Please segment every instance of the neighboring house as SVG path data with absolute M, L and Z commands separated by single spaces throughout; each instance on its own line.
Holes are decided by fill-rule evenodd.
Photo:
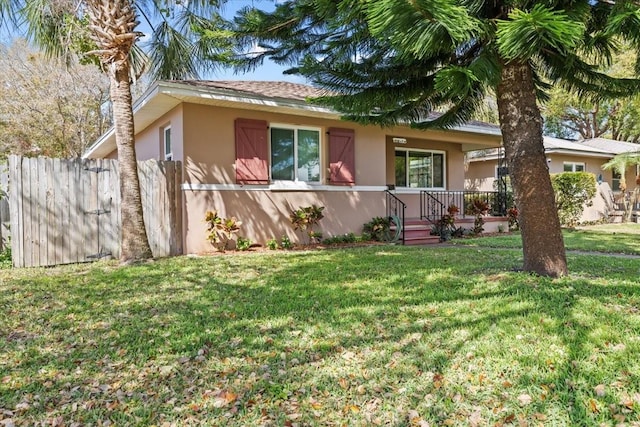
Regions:
M 590 147 L 601 149 L 609 152 L 614 155 L 626 153 L 640 153 L 640 144 L 633 143 L 602 138 L 595 138 L 581 141 L 580 143 Z M 627 181 L 628 191 L 633 189 L 635 185 L 636 177 L 640 175 L 640 165 L 636 165 L 628 169 L 625 175 L 626 183 Z M 620 175 L 613 171 L 608 171 L 612 177 L 610 185 L 614 192 L 618 192 L 620 189 Z
M 640 145 L 630 143 L 599 138 L 580 141 L 570 141 L 549 137 L 544 137 L 544 147 L 550 173 L 572 172 L 583 171 L 594 174 L 597 178 L 599 190 L 593 206 L 585 210 L 581 221 L 593 221 L 610 215 L 615 208 L 610 201 L 620 199 L 619 189 L 620 176 L 611 170 L 603 170 L 602 166 L 618 154 L 626 152 L 634 152 L 640 150 Z M 470 190 L 487 191 L 493 189 L 498 178 L 498 172 L 503 153 L 500 148 L 467 153 L 465 181 L 465 189 Z M 634 168 L 627 171 L 626 178 L 628 183 L 634 182 L 639 171 Z
M 270 238 L 280 239 L 284 235 L 300 240 L 288 221 L 291 210 L 314 204 L 325 206 L 325 217 L 320 224 L 325 237 L 351 232 L 360 234 L 363 224 L 375 217 L 389 215 L 387 208 L 397 200 L 387 194 L 388 187 L 406 206 L 406 219 L 420 217 L 420 190 L 455 190 L 459 192 L 464 189 L 464 154 L 468 151 L 500 146 L 501 136 L 497 126 L 474 122 L 446 131 L 421 131 L 405 126 L 388 127 L 364 126 L 341 120 L 338 112 L 310 103 L 306 99 L 323 94 L 319 90 L 305 85 L 283 82 L 237 81 L 161 81 L 154 84 L 134 105 L 137 159 L 167 159 L 181 161 L 183 166 L 183 228 L 185 254 L 212 250 L 206 239 L 205 212 L 216 208 L 223 217 L 234 216 L 243 222 L 239 234 L 263 245 Z M 91 158 L 117 157 L 113 129 L 96 142 L 84 156 Z

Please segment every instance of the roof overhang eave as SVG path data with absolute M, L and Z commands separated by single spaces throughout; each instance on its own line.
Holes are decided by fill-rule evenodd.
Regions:
M 136 135 L 157 120 L 159 113 L 163 114 L 182 102 L 219 106 L 231 108 L 268 111 L 272 112 L 337 120 L 341 120 L 341 114 L 329 108 L 309 103 L 305 100 L 277 98 L 242 92 L 235 90 L 207 87 L 199 87 L 178 82 L 164 81 L 157 81 L 134 103 L 133 108 Z M 83 158 L 105 157 L 116 149 L 115 132 L 112 127 L 104 134 L 83 154 Z M 500 129 L 473 125 L 461 125 L 450 130 L 455 131 L 490 136 L 501 136 Z M 154 111 L 147 117 L 140 117 L 144 111 Z
M 557 149 L 553 148 L 551 149 L 546 149 L 545 152 L 546 155 L 553 154 L 559 154 L 576 156 L 583 157 L 592 157 L 609 158 L 613 158 L 615 154 L 604 152 L 599 152 L 581 151 L 566 149 Z

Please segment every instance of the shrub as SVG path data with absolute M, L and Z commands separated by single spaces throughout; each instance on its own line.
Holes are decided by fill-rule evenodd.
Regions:
M 347 234 L 336 236 L 331 237 L 323 240 L 323 243 L 328 245 L 339 244 L 343 244 L 354 243 L 358 240 L 357 239 L 356 235 L 353 233 L 345 233 Z
M 314 241 L 319 241 L 323 235 L 314 229 L 324 217 L 322 211 L 326 208 L 314 205 L 303 207 L 291 212 L 290 216 L 290 220 L 293 226 L 294 230 L 300 230 L 302 233 L 306 232 L 310 243 Z
M 289 237 L 285 235 L 285 236 L 282 237 L 281 242 L 281 247 L 284 249 L 288 250 L 293 249 L 294 246 L 292 242 L 289 238 Z
M 8 269 L 12 267 L 12 258 L 11 249 L 7 247 L 4 250 L 0 251 L 0 269 Z
M 218 250 L 224 252 L 228 247 L 234 236 L 239 230 L 242 222 L 237 220 L 235 217 L 227 218 L 223 218 L 219 216 L 216 210 L 206 211 L 205 220 L 208 232 L 207 238 Z
M 266 242 L 266 247 L 271 250 L 277 250 L 279 247 L 279 245 L 276 239 L 274 238 L 270 239 Z
M 368 236 L 370 240 L 379 241 L 389 241 L 391 238 L 390 229 L 391 221 L 389 217 L 375 217 L 370 221 L 363 225 L 363 236 Z
M 463 233 L 463 228 L 455 226 L 455 217 L 459 212 L 459 208 L 455 205 L 451 204 L 447 209 L 447 213 L 431 228 L 431 235 L 440 236 L 440 241 L 447 241 L 454 237 L 462 237 Z
M 252 245 L 252 241 L 250 239 L 242 237 L 238 237 L 236 247 L 237 250 L 242 251 L 246 251 L 250 249 Z
M 468 204 L 466 210 L 467 214 L 475 215 L 473 233 L 477 235 L 482 233 L 484 230 L 484 216 L 489 212 L 490 206 L 488 202 L 480 198 L 476 197 L 471 200 Z
M 519 229 L 519 225 L 518 218 L 519 212 L 518 210 L 515 206 L 508 209 L 507 213 L 509 224 L 509 229 L 512 230 L 517 230 Z
M 593 174 L 585 172 L 565 172 L 563 173 L 555 174 L 551 176 L 552 185 L 555 193 L 556 203 L 559 218 L 562 225 L 572 227 L 576 225 L 581 216 L 585 205 L 590 207 L 597 190 L 596 183 L 596 179 Z

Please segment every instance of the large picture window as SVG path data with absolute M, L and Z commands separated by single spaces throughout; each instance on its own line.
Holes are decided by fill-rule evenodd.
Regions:
M 409 150 L 395 150 L 395 175 L 397 187 L 418 188 L 445 188 L 445 152 Z
M 320 183 L 320 133 L 318 129 L 272 125 L 270 131 L 271 163 L 271 179 L 275 181 L 281 180 Z

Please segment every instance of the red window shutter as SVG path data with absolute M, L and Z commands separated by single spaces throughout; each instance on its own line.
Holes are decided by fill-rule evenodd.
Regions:
M 236 173 L 236 184 L 269 184 L 268 163 L 268 126 L 267 121 L 246 119 L 236 119 L 235 124 L 235 135 L 236 157 L 235 165 Z
M 351 185 L 355 184 L 355 147 L 354 130 L 349 129 L 329 128 L 329 155 L 330 183 L 334 185 Z

